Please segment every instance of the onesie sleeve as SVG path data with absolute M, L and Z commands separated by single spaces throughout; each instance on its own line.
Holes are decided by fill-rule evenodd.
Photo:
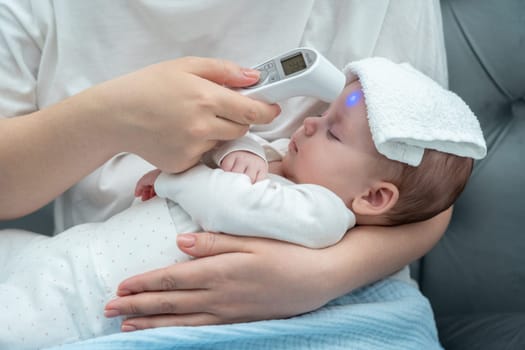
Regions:
M 248 176 L 210 168 L 203 165 L 199 165 L 181 174 L 161 174 L 155 184 L 155 190 L 158 195 L 176 201 L 204 230 L 223 232 L 236 235 L 263 237 L 286 241 L 312 248 L 321 248 L 337 243 L 351 226 L 355 225 L 355 217 L 339 197 L 327 189 L 318 185 L 302 184 L 285 184 L 272 178 L 252 184 Z
M 44 42 L 30 1 L 22 0 L 11 1 L 7 0 L 0 0 L 0 118 L 27 114 L 37 109 L 36 97 L 38 68 L 40 64 L 41 52 L 41 46 Z

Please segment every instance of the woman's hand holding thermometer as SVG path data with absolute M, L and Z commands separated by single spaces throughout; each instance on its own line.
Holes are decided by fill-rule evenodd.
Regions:
M 326 102 L 330 102 L 334 101 L 343 89 L 346 81 L 345 75 L 316 50 L 309 48 L 297 48 L 268 60 L 263 63 L 253 67 L 261 72 L 259 81 L 257 84 L 238 90 L 241 94 L 263 101 L 270 103 L 274 103 L 295 96 L 308 96 L 318 98 Z

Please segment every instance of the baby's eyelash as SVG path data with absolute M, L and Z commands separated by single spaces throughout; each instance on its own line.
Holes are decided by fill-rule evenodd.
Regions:
M 341 141 L 340 140 L 333 132 L 332 134 L 332 131 L 328 129 L 327 132 L 327 134 L 328 138 L 333 139 L 337 141 Z

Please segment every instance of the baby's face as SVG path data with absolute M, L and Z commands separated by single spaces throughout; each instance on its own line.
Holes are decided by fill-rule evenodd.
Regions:
M 349 205 L 354 197 L 368 189 L 377 170 L 377 161 L 378 153 L 373 143 L 366 115 L 366 107 L 360 83 L 357 81 L 347 86 L 338 98 L 321 117 L 307 117 L 302 126 L 292 135 L 288 152 L 284 158 L 282 163 L 284 175 L 297 183 L 306 183 L 322 185 L 336 193 Z

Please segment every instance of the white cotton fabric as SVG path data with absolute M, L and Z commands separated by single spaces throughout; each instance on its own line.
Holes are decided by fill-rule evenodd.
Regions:
M 416 166 L 420 164 L 425 149 L 432 149 L 460 156 L 481 159 L 486 155 L 487 149 L 481 128 L 477 118 L 468 106 L 459 96 L 443 87 L 408 64 L 399 64 L 382 57 L 373 57 L 349 63 L 344 69 L 348 81 L 359 79 L 366 102 L 367 115 L 372 137 L 378 152 L 390 159 Z
M 273 0 L 261 1 L 227 0 L 157 1 L 94 0 L 86 1 L 0 0 L 0 117 L 14 117 L 46 107 L 96 84 L 154 63 L 187 55 L 227 58 L 246 66 L 252 66 L 272 56 L 299 46 L 310 46 L 317 49 L 340 69 L 348 62 L 371 56 L 386 56 L 397 62 L 407 61 L 446 86 L 447 74 L 439 1 L 387 0 L 364 1 L 356 0 Z M 136 181 L 152 166 L 134 154 L 119 154 L 56 199 L 55 219 L 57 232 L 80 223 L 104 220 L 130 206 Z M 283 137 L 289 137 L 309 113 L 321 114 L 327 104 L 316 104 L 315 99 L 298 97 L 281 103 L 283 114 L 269 125 L 254 126 L 251 131 L 271 141 Z
M 296 184 L 280 176 L 270 174 L 268 178 L 252 184 L 250 178 L 243 174 L 227 172 L 220 169 L 212 169 L 203 165 L 198 165 L 181 174 L 161 174 L 155 184 L 155 191 L 161 197 L 174 198 L 204 230 L 224 232 L 244 236 L 264 237 L 293 243 L 312 248 L 323 248 L 337 243 L 349 229 L 355 225 L 355 216 L 335 193 L 319 185 L 307 184 Z
M 247 176 L 199 165 L 181 174 L 161 174 L 154 186 L 159 196 L 145 202 L 140 202 L 102 223 L 91 223 L 75 226 L 51 238 L 45 236 L 17 231 L 1 232 L 0 237 L 0 257 L 5 254 L 9 257 L 0 268 L 0 345 L 0 349 L 36 349 L 118 332 L 122 318 L 106 319 L 103 314 L 105 304 L 114 298 L 119 283 L 128 277 L 191 259 L 179 249 L 176 243 L 177 234 L 205 230 L 271 238 L 316 248 L 321 248 L 338 242 L 355 222 L 355 216 L 334 193 L 318 185 L 296 185 L 278 175 L 253 184 Z
M 0 252 L 7 241 L 19 248 L 12 252 L 9 262 L 0 268 L 0 336 L 0 349 L 39 349 L 98 336 L 104 334 L 119 332 L 122 318 L 105 319 L 103 312 L 105 304 L 114 297 L 118 284 L 128 277 L 157 268 L 188 260 L 188 256 L 180 251 L 176 244 L 177 228 L 170 216 L 165 199 L 158 198 L 132 207 L 103 223 L 90 223 L 76 226 L 52 238 L 36 234 L 29 240 L 18 232 L 11 235 L 0 234 Z M 186 213 L 186 221 L 180 223 L 192 224 Z

